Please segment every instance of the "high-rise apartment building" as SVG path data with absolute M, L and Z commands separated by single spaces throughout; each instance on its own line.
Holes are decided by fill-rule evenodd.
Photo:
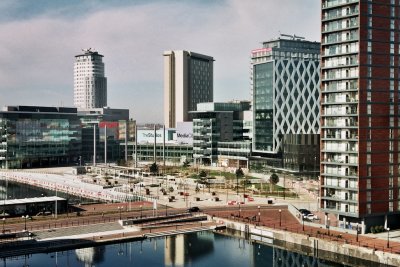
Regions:
M 213 102 L 213 64 L 214 60 L 212 57 L 192 52 L 184 51 L 166 51 L 164 54 L 164 123 L 167 128 L 176 128 L 177 122 L 191 121 L 191 117 L 188 111 L 195 111 L 197 103 L 206 102 Z
M 75 55 L 74 72 L 74 106 L 80 109 L 102 108 L 107 106 L 107 78 L 105 77 L 104 64 L 102 60 L 103 56 L 97 52 L 88 49 L 83 51 L 83 54 Z
M 361 223 L 363 230 L 369 231 L 370 226 L 377 225 L 392 227 L 400 221 L 394 217 L 400 212 L 399 193 L 400 146 L 399 137 L 399 109 L 400 85 L 399 81 L 400 3 L 396 0 L 322 0 L 322 39 L 321 136 L 321 208 L 324 212 L 336 215 L 342 225 Z
M 292 169 L 302 172 L 308 171 L 313 172 L 319 165 L 319 143 L 318 136 L 320 129 L 319 115 L 320 75 L 320 43 L 307 41 L 303 37 L 281 35 L 286 38 L 278 38 L 263 43 L 263 47 L 252 51 L 253 124 L 253 154 L 262 157 L 277 158 L 274 166 Z M 308 140 L 307 144 L 302 144 L 310 148 L 302 151 L 307 153 L 301 156 L 301 162 L 294 155 L 284 161 L 284 140 L 290 140 L 293 146 L 297 140 Z M 285 139 L 285 135 L 293 136 Z M 303 135 L 310 135 L 309 139 Z

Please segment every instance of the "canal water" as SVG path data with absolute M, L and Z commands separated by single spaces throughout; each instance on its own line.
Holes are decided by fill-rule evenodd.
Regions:
M 339 262 L 327 261 L 302 254 L 259 243 L 251 242 L 242 238 L 206 231 L 202 232 L 168 237 L 148 239 L 143 241 L 116 244 L 43 254 L 37 254 L 1 259 L 4 267 L 23 266 L 37 267 L 46 266 L 70 267 L 113 266 L 141 266 L 145 267 L 176 266 L 220 267 L 224 266 L 237 267 L 298 266 L 369 266 L 378 266 L 363 263 L 362 265 L 354 264 L 347 265 Z

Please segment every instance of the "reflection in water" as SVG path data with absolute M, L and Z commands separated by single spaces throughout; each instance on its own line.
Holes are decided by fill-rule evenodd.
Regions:
M 281 267 L 307 266 L 312 267 L 343 266 L 381 266 L 381 265 L 359 259 L 349 258 L 344 255 L 327 258 L 323 257 L 319 259 L 312 257 L 310 253 L 302 252 L 303 248 L 295 248 L 297 252 L 282 249 L 276 246 L 262 244 L 241 238 L 237 234 L 236 237 L 210 232 L 202 232 L 163 238 L 156 238 L 135 242 L 112 244 L 101 247 L 88 248 L 44 254 L 34 254 L 26 257 L 22 256 L 3 259 L 0 259 L 0 267 L 3 260 L 3 266 L 9 267 L 34 266 L 41 266 L 78 267 L 83 266 L 90 267 L 94 266 L 99 267 L 135 266 L 152 267 L 172 266 L 215 267 L 227 266 L 231 267 L 264 267 L 268 266 Z M 324 253 L 319 251 L 318 256 Z M 327 254 L 332 255 L 331 251 Z
M 84 266 L 87 267 L 96 266 L 94 265 L 104 261 L 105 248 L 104 246 L 101 246 L 97 247 L 93 247 L 89 248 L 77 249 L 75 251 L 78 261 L 82 262 L 86 265 Z
M 186 263 L 195 261 L 210 254 L 214 251 L 214 235 L 210 233 L 206 232 L 196 234 L 171 236 L 165 238 L 165 245 L 164 262 L 165 266 L 184 266 Z

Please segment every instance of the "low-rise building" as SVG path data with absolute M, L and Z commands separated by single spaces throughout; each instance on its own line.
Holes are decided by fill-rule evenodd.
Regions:
M 233 102 L 219 103 L 199 103 L 197 106 L 197 111 L 192 111 L 193 119 L 193 157 L 196 164 L 217 165 L 219 156 L 224 150 L 221 148 L 218 153 L 219 146 L 219 142 L 223 142 L 224 146 L 229 148 L 228 142 L 232 142 L 231 146 L 234 146 L 234 142 L 243 142 L 249 134 L 245 132 L 244 111 L 250 110 L 250 101 L 231 101 Z M 232 157 L 232 153 L 230 153 L 231 159 L 239 160 L 236 165 L 247 167 L 247 159 L 241 158 L 240 152 L 236 157 Z M 246 161 L 244 162 L 240 162 L 240 158 Z
M 81 154 L 81 145 L 82 139 L 80 121 L 78 117 L 76 108 L 60 107 L 26 106 L 7 106 L 0 113 L 0 165 L 2 169 L 15 168 L 25 168 L 70 165 L 79 162 L 79 157 Z

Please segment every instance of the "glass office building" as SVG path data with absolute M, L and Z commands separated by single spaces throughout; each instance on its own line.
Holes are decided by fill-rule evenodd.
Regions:
M 293 160 L 299 156 L 292 154 L 296 151 L 292 145 L 306 145 L 301 143 L 297 144 L 292 142 L 285 145 L 284 140 L 309 139 L 308 135 L 312 136 L 320 134 L 320 123 L 319 119 L 320 111 L 319 105 L 320 83 L 320 43 L 307 41 L 301 37 L 283 35 L 279 38 L 264 42 L 262 48 L 253 50 L 251 54 L 252 60 L 253 120 L 252 158 L 258 164 L 264 162 L 266 166 L 273 162 L 272 167 L 285 169 L 290 171 L 306 173 L 317 173 L 314 162 L 315 157 L 319 164 L 318 142 L 307 143 L 310 147 L 304 161 Z M 293 139 L 283 138 L 287 135 L 294 135 Z
M 70 165 L 78 162 L 81 151 L 81 132 L 80 121 L 77 116 L 77 112 L 76 108 L 54 107 L 24 106 L 9 106 L 0 111 L 0 165 L 2 169 L 13 168 L 27 168 L 66 165 Z

